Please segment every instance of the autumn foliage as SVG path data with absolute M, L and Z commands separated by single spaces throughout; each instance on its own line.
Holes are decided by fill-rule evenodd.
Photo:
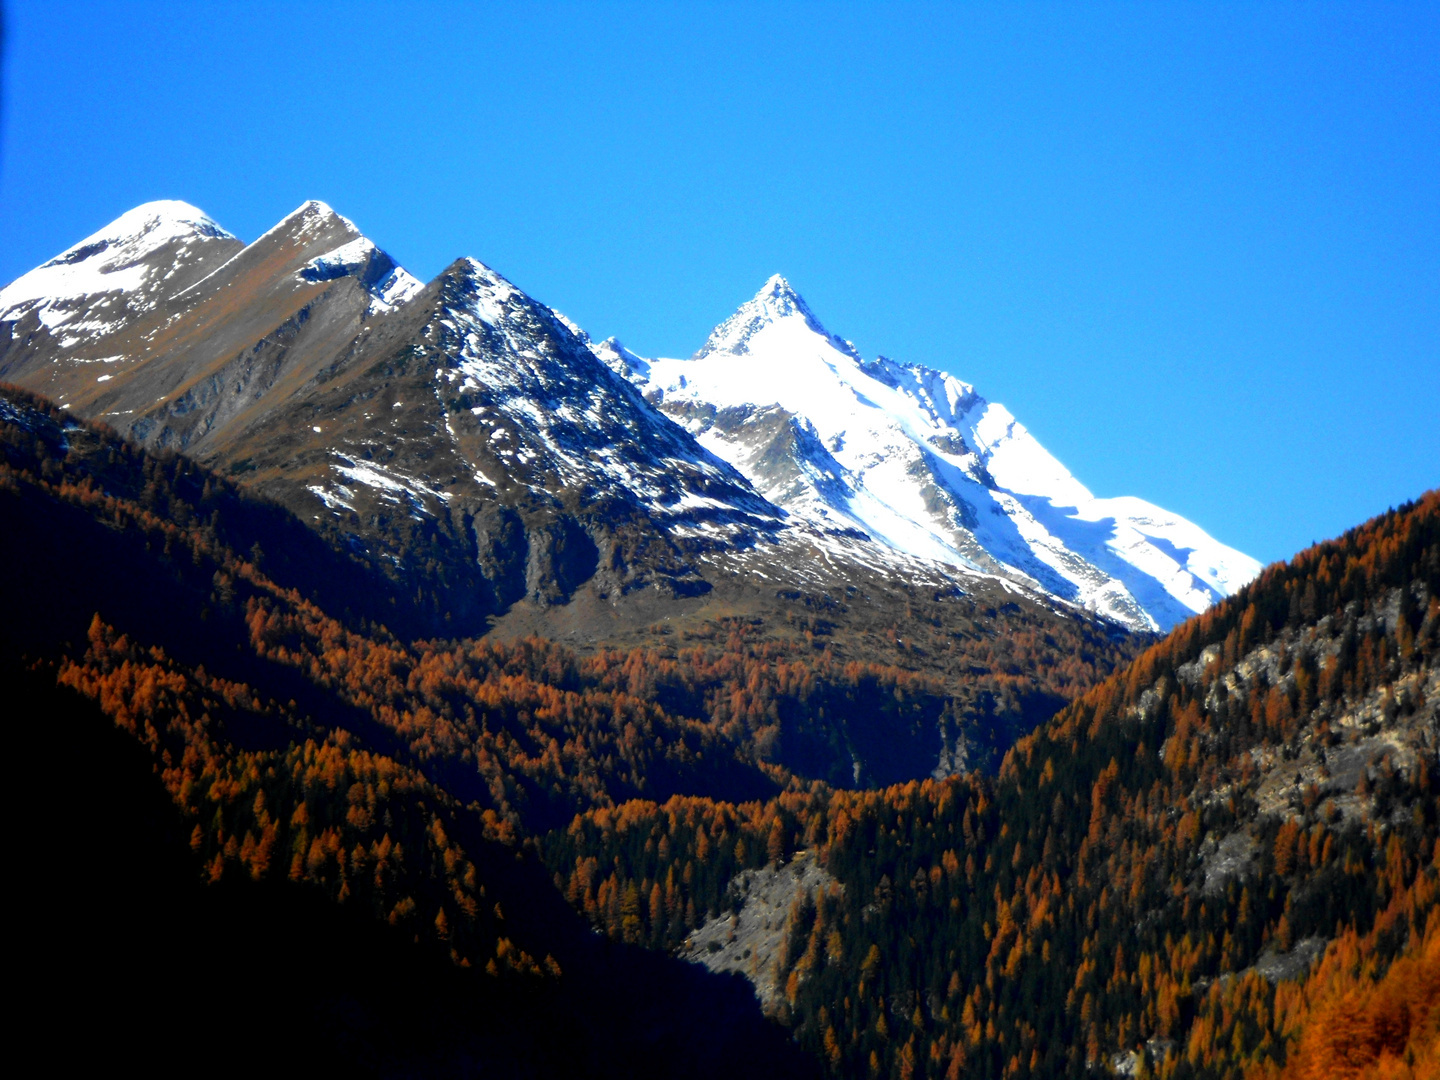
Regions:
M 768 805 L 642 805 L 583 816 L 549 842 L 549 860 L 573 901 L 611 934 L 625 935 L 624 909 L 611 910 L 601 897 L 636 897 L 634 934 L 673 948 L 690 926 L 724 913 L 728 874 L 765 863 L 772 834 L 781 859 L 795 847 L 818 845 L 842 889 L 793 914 L 782 1010 L 801 1040 L 842 1075 L 1084 1075 L 1129 1052 L 1146 1075 L 1235 1077 L 1318 1059 L 1354 1042 L 1354 1055 L 1389 1046 L 1392 1066 L 1424 1070 L 1422 1013 L 1390 1008 L 1421 983 L 1420 968 L 1395 967 L 1396 991 L 1371 996 L 1397 956 L 1432 932 L 1437 887 L 1435 765 L 1424 731 L 1434 712 L 1424 692 L 1440 641 L 1440 494 L 1436 493 L 1270 571 L 1240 595 L 1180 629 L 1013 747 L 996 782 L 974 776 L 855 792 L 800 785 Z M 1322 799 L 1323 749 L 1339 755 L 1386 727 L 1418 732 L 1419 756 L 1373 753 L 1353 791 Z M 1258 961 L 1339 933 L 1304 993 L 1259 973 Z M 1356 1024 L 1319 1028 L 1305 1019 L 1320 1009 L 1349 1009 L 1369 1002 Z M 1318 1005 L 1322 982 L 1349 962 L 1346 1004 Z M 1242 864 L 1226 877 L 1211 869 L 1224 841 L 1241 844 Z M 730 860 L 714 878 L 703 872 L 716 857 Z M 1291 783 L 1302 767 L 1317 780 Z

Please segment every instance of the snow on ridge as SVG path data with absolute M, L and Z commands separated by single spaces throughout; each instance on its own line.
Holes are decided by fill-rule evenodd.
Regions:
M 380 250 L 371 240 L 361 235 L 310 260 L 298 272 L 308 280 L 327 280 L 344 276 L 352 276 L 365 267 Z
M 642 383 L 648 380 L 650 372 L 650 363 L 624 346 L 618 338 L 611 336 L 602 342 L 590 345 L 591 350 L 604 364 L 621 377 L 631 381 Z
M 859 359 L 851 344 L 829 333 L 818 320 L 804 300 L 781 274 L 771 276 L 754 297 L 713 330 L 708 339 L 692 359 L 699 360 L 714 354 L 742 355 L 749 352 L 749 342 L 756 334 L 777 323 L 798 319 L 812 332 L 824 338 L 840 351 Z
M 328 221 L 337 219 L 352 233 L 358 236 L 360 232 L 352 222 L 338 214 L 327 204 L 321 200 L 308 200 L 286 215 L 272 227 L 250 244 L 251 248 L 275 234 L 293 232 L 296 237 L 302 237 L 316 231 Z M 294 229 L 293 225 L 297 220 L 301 221 L 298 230 Z
M 145 258 L 166 245 L 179 241 L 182 257 L 192 245 L 235 238 L 193 205 L 175 200 L 159 200 L 137 206 L 47 262 L 16 279 L 0 292 L 0 318 L 11 314 L 24 305 L 32 305 L 45 325 L 52 330 L 78 315 L 72 301 L 111 292 L 134 292 L 146 283 L 153 269 L 141 264 Z
M 323 483 L 306 486 L 330 509 L 354 510 L 355 485 L 362 485 L 376 491 L 381 499 L 396 505 L 403 505 L 413 517 L 434 514 L 426 499 L 438 500 L 443 506 L 453 498 L 452 493 L 426 483 L 395 468 L 382 466 L 372 461 L 358 459 L 333 448 L 330 454 L 336 459 L 329 467 L 341 479 L 328 486 Z
M 468 257 L 452 268 L 444 306 L 433 316 L 434 338 L 449 362 L 436 371 L 436 382 L 454 385 L 469 398 L 469 410 L 483 429 L 490 454 L 518 468 L 520 478 L 553 475 L 559 484 L 625 494 L 671 530 L 751 528 L 761 519 L 778 525 L 784 514 L 757 495 L 741 473 L 690 439 L 669 418 L 654 411 L 631 382 L 604 364 L 588 334 L 568 317 L 525 294 L 494 269 Z
M 571 334 L 588 347 L 592 344 L 588 333 L 566 315 L 552 307 L 548 310 Z
M 424 287 L 423 283 L 394 262 L 389 255 L 363 235 L 356 235 L 353 239 L 310 260 L 296 274 L 305 282 L 328 281 L 347 276 L 361 278 L 373 297 L 370 311 L 388 311 L 408 301 Z
M 339 474 L 349 480 L 383 491 L 407 496 L 421 507 L 425 496 L 447 503 L 452 499 L 451 493 L 425 483 L 396 469 L 383 467 L 373 462 L 356 459 L 337 451 L 331 451 L 340 463 L 330 466 Z
M 506 306 L 517 298 L 525 295 L 502 275 L 476 259 L 468 256 L 461 260 L 468 284 L 467 309 L 483 322 L 498 327 L 506 318 Z
M 423 282 L 398 265 L 391 272 L 371 289 L 375 299 L 371 306 L 378 310 L 389 310 L 408 302 L 425 287 Z
M 177 200 L 155 200 L 140 205 L 122 214 L 104 227 L 74 245 L 42 267 L 79 261 L 76 256 L 89 257 L 88 250 L 103 243 L 115 246 L 135 244 L 144 240 L 144 250 L 151 250 L 170 240 L 194 235 L 215 239 L 236 239 L 196 206 Z

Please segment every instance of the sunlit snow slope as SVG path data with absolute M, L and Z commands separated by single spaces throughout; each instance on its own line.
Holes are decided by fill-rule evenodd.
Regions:
M 637 384 L 651 401 L 691 430 L 708 449 L 733 463 L 771 501 L 830 530 L 864 533 L 874 541 L 908 555 L 1014 577 L 1135 628 L 1166 629 L 1240 587 L 1261 569 L 1255 560 L 1210 538 L 1199 526 L 1137 498 L 1097 499 L 1002 406 L 986 401 L 969 385 L 940 371 L 883 359 L 866 363 L 848 342 L 827 332 L 788 282 L 777 276 L 713 332 L 701 350 L 688 360 L 640 358 L 612 339 L 594 347 L 597 355 Z

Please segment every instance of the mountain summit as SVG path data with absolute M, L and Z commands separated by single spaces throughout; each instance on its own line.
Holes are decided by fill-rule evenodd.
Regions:
M 715 453 L 736 465 L 767 498 L 830 535 L 864 536 L 883 549 L 925 561 L 1004 577 L 1065 599 L 1137 629 L 1166 629 L 1232 592 L 1259 572 L 1258 562 L 1216 541 L 1194 524 L 1137 498 L 1097 499 L 1002 406 L 980 397 L 972 386 L 944 373 L 918 365 L 863 360 L 849 342 L 827 331 L 797 291 L 778 274 L 715 330 L 690 360 L 642 359 L 609 341 L 596 352 Z
M 843 351 L 854 352 L 847 342 L 832 337 L 824 328 L 803 299 L 782 276 L 776 274 L 770 278 L 755 296 L 715 329 L 702 347 L 691 359 L 699 360 L 713 354 L 744 355 L 750 351 L 749 343 L 754 336 L 767 328 L 796 322 L 796 330 L 803 328 L 830 341 Z
M 309 200 L 248 245 L 185 204 L 146 204 L 16 282 L 0 295 L 0 379 L 21 384 L 144 445 L 181 451 L 249 483 L 318 527 L 340 533 L 347 548 L 430 600 L 434 631 L 477 630 L 524 599 L 544 608 L 568 602 L 582 584 L 604 599 L 656 584 L 672 597 L 706 592 L 693 560 L 707 550 L 744 549 L 784 528 L 784 515 L 596 358 L 572 326 L 476 259 L 460 259 L 425 287 L 326 203 Z

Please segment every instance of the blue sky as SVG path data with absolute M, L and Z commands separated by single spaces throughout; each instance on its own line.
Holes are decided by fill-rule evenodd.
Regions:
M 1008 408 L 1097 495 L 1137 494 L 1183 514 L 1261 560 L 1277 559 L 1440 482 L 1440 5 L 1211 5 L 403 4 L 184 5 L 10 2 L 0 156 L 0 281 L 12 279 L 139 202 L 164 197 L 194 202 L 243 238 L 252 239 L 308 197 L 328 201 L 415 273 L 427 279 L 459 255 L 475 255 L 600 337 L 616 334 L 641 354 L 687 355 L 773 272 L 784 273 L 827 324 L 863 351 L 950 370 Z

